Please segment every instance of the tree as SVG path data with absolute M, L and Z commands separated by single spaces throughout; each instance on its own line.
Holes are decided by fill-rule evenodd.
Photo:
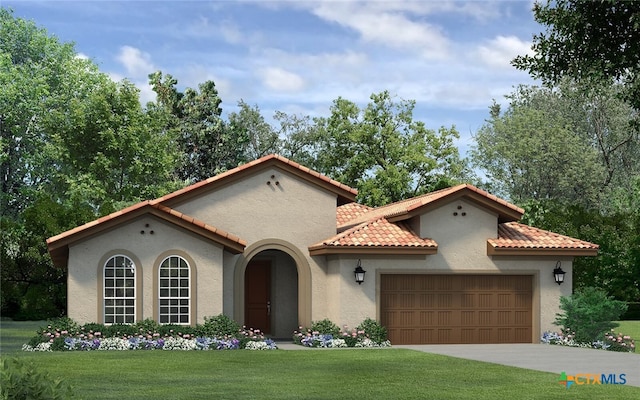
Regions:
M 202 180 L 229 169 L 234 168 L 246 161 L 243 152 L 249 140 L 246 130 L 227 126 L 221 117 L 222 112 L 220 97 L 213 81 L 207 81 L 199 85 L 199 91 L 188 87 L 183 93 L 177 91 L 177 81 L 171 75 L 167 75 L 163 78 L 161 71 L 149 75 L 150 83 L 158 96 L 158 105 L 147 105 L 159 109 L 163 109 L 172 115 L 165 122 L 164 130 L 171 132 L 176 136 L 182 159 L 181 165 L 176 172 L 181 180 L 192 182 Z
M 583 206 L 551 200 L 519 202 L 526 211 L 522 219 L 523 223 L 576 238 L 599 244 L 600 248 L 596 257 L 577 257 L 573 264 L 573 290 L 577 291 L 590 286 L 603 289 L 609 295 L 623 301 L 636 302 L 640 300 L 640 212 L 636 210 L 605 214 L 596 209 L 587 209 Z
M 85 201 L 93 207 L 98 215 L 103 215 L 136 201 L 158 197 L 179 187 L 173 175 L 178 161 L 175 141 L 171 134 L 161 130 L 155 113 L 145 113 L 139 102 L 139 90 L 127 80 L 116 84 L 103 74 L 101 81 L 95 84 L 93 91 L 83 98 L 72 100 L 66 113 L 61 117 L 50 144 L 56 149 L 57 171 L 57 183 L 64 191 L 66 198 L 75 201 Z
M 281 139 L 280 150 L 280 154 L 303 165 L 318 169 L 317 160 L 321 153 L 321 143 L 326 142 L 325 133 L 317 123 L 318 120 L 314 120 L 309 116 L 305 116 L 285 113 L 277 110 L 273 118 L 279 123 L 278 135 Z
M 340 98 L 334 101 L 330 117 L 315 120 L 320 128 L 316 167 L 320 172 L 348 185 L 358 188 L 360 201 L 372 206 L 382 205 L 448 186 L 460 180 L 465 171 L 465 166 L 454 144 L 459 135 L 455 128 L 440 128 L 437 132 L 426 128 L 423 122 L 413 120 L 414 101 L 396 100 L 387 90 L 370 96 L 371 102 L 362 110 L 353 102 Z
M 140 107 L 138 90 L 129 82 L 114 83 L 89 60 L 78 57 L 72 44 L 60 43 L 34 24 L 15 17 L 8 10 L 0 9 L 0 126 L 1 170 L 0 225 L 2 229 L 0 256 L 1 309 L 4 316 L 43 318 L 62 313 L 65 306 L 65 271 L 53 268 L 45 243 L 46 238 L 141 199 L 157 197 L 177 188 L 173 174 L 175 167 L 175 141 L 157 125 L 167 120 L 164 110 L 151 107 L 148 113 Z
M 519 203 L 530 200 L 552 199 L 602 210 L 608 209 L 615 212 L 611 198 L 620 188 L 631 189 L 634 180 L 640 173 L 640 167 L 635 161 L 640 155 L 640 143 L 630 136 L 629 121 L 634 117 L 631 108 L 616 96 L 620 88 L 614 85 L 596 92 L 587 93 L 570 80 L 564 80 L 556 89 L 520 86 L 507 97 L 511 102 L 503 114 L 496 103 L 491 108 L 491 117 L 476 134 L 476 143 L 471 153 L 474 164 L 486 171 L 491 189 Z
M 563 114 L 561 106 L 562 98 L 557 92 L 521 86 L 511 97 L 510 107 L 503 114 L 495 104 L 492 108 L 491 117 L 475 135 L 475 143 L 471 152 L 471 157 L 475 165 L 483 169 L 489 179 L 489 187 L 495 192 L 515 202 L 520 203 L 530 200 L 553 200 L 582 204 L 590 207 L 597 203 L 599 194 L 599 185 L 602 180 L 603 170 L 598 161 L 598 154 L 578 133 L 572 123 L 571 116 Z
M 536 2 L 533 9 L 535 20 L 546 27 L 546 32 L 534 35 L 532 48 L 536 54 L 532 56 L 518 56 L 511 63 L 519 69 L 528 71 L 534 78 L 540 78 L 551 84 L 558 83 L 563 77 L 570 77 L 582 83 L 587 87 L 607 85 L 616 82 L 624 83 L 623 96 L 633 107 L 636 111 L 640 111 L 640 3 L 635 1 L 601 0 L 592 1 L 570 0 L 549 0 L 544 4 Z
M 33 23 L 14 17 L 9 10 L 0 7 L 0 147 L 2 151 L 0 157 L 0 213 L 4 216 L 17 217 L 31 201 L 35 194 L 49 179 L 49 168 L 54 164 L 49 152 L 48 143 L 49 128 L 53 126 L 52 115 L 59 110 L 64 109 L 74 94 L 81 97 L 91 86 L 97 71 L 85 60 L 77 58 L 71 44 L 61 44 L 53 37 L 49 37 L 44 29 L 37 28 Z M 72 93 L 69 89 L 70 85 L 76 87 Z
M 228 117 L 227 129 L 230 136 L 248 138 L 244 152 L 243 158 L 247 160 L 253 160 L 258 159 L 266 155 L 278 152 L 280 143 L 278 133 L 266 122 L 257 105 L 252 107 L 242 100 L 238 102 L 239 111 L 230 113 Z

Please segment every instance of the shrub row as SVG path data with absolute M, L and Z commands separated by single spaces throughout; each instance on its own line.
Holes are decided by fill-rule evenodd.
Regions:
M 107 325 L 95 323 L 80 325 L 73 320 L 67 317 L 55 319 L 48 322 L 47 326 L 39 328 L 34 337 L 23 348 L 28 351 L 39 351 L 43 350 L 60 351 L 66 350 L 143 349 L 166 349 L 170 344 L 172 349 L 223 349 L 246 348 L 249 342 L 268 342 L 268 346 L 259 346 L 252 344 L 249 348 L 275 348 L 275 344 L 264 336 L 259 330 L 249 329 L 242 327 L 230 318 L 221 314 L 217 316 L 204 318 L 205 322 L 194 326 L 174 325 L 170 324 L 162 325 L 151 319 L 146 319 L 133 324 L 121 324 Z
M 387 336 L 387 329 L 374 320 L 367 318 L 355 328 L 350 330 L 345 326 L 341 328 L 336 324 L 328 319 L 313 322 L 310 328 L 301 327 L 293 333 L 293 337 L 294 343 L 309 347 L 386 347 L 390 346 Z

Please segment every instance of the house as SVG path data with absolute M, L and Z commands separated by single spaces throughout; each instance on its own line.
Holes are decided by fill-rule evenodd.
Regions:
M 289 337 L 296 328 L 327 317 L 339 325 L 355 326 L 369 316 L 387 327 L 392 343 L 536 343 L 542 331 L 552 329 L 561 296 L 571 294 L 573 257 L 597 255 L 597 245 L 517 223 L 524 210 L 466 183 L 374 209 L 354 202 L 356 190 L 278 155 L 270 155 L 151 201 L 144 201 L 48 239 L 48 249 L 55 266 L 68 269 L 68 316 L 79 322 L 130 323 L 150 317 L 161 323 L 194 324 L 203 322 L 205 317 L 224 313 L 244 325 L 260 329 L 276 337 Z M 566 272 L 562 285 L 553 280 L 556 266 Z M 359 265 L 366 272 L 363 282 L 356 282 L 354 272 Z

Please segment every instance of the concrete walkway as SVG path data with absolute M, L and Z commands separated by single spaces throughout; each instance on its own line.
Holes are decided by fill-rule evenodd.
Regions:
M 559 374 L 564 371 L 567 375 L 586 374 L 616 374 L 618 382 L 620 373 L 626 375 L 626 385 L 640 387 L 640 353 L 623 353 L 581 348 L 577 348 L 540 344 L 501 344 L 467 345 L 395 345 L 390 348 L 402 348 L 454 357 L 554 373 Z M 303 350 L 310 349 L 291 343 L 279 343 L 278 348 L 286 350 Z

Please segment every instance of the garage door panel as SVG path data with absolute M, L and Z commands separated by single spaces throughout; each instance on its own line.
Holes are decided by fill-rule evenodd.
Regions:
M 388 328 L 390 341 L 395 344 L 438 343 L 504 343 L 531 342 L 532 334 L 532 276 L 472 275 L 385 275 L 381 278 L 381 323 Z

